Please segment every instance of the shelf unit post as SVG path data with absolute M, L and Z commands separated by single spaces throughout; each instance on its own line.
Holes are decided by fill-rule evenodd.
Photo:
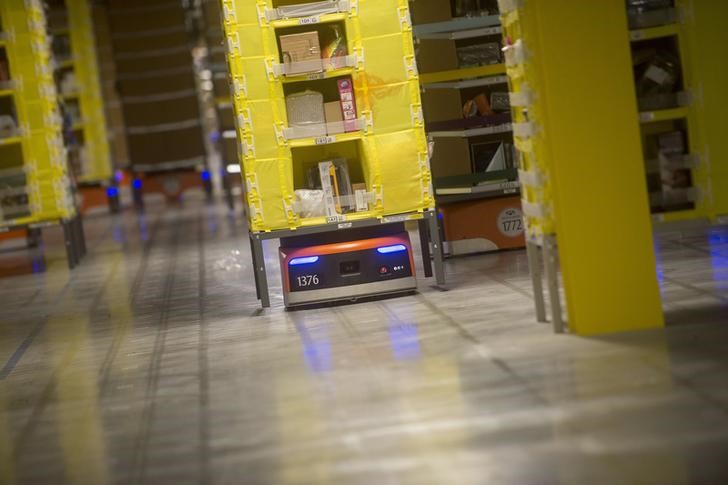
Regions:
M 550 275 L 553 321 L 556 331 L 560 329 L 561 307 L 555 271 L 557 260 L 560 265 L 569 330 L 582 336 L 658 327 L 664 324 L 657 278 L 645 176 L 643 167 L 628 39 L 625 35 L 626 12 L 622 2 L 600 2 L 597 9 L 592 3 L 578 0 L 556 0 L 549 2 L 500 0 L 501 17 L 506 39 L 506 63 L 510 84 L 515 141 L 521 155 L 521 176 L 523 205 L 529 241 L 544 248 L 546 267 Z

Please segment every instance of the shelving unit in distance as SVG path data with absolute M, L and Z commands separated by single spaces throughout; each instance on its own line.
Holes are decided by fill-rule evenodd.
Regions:
M 137 209 L 143 209 L 145 195 L 160 195 L 168 202 L 175 203 L 191 192 L 202 192 L 209 201 L 213 191 L 206 138 L 206 118 L 202 112 L 197 65 L 198 33 L 194 31 L 199 16 L 198 3 L 179 0 L 164 2 L 151 2 L 140 0 L 110 0 L 108 10 L 117 83 L 124 117 L 134 204 Z
M 411 0 L 427 134 L 433 148 L 431 163 L 437 204 L 442 219 L 447 254 L 455 255 L 525 247 L 521 208 L 516 152 L 513 140 L 508 83 L 502 52 L 502 32 L 496 1 L 467 2 L 458 0 Z
M 222 17 L 219 0 L 204 0 L 202 5 L 205 25 L 205 40 L 208 52 L 207 59 L 207 69 L 211 78 L 217 124 L 217 128 L 215 136 L 215 145 L 221 159 L 221 174 L 222 186 L 226 202 L 231 211 L 235 209 L 236 201 L 242 198 L 242 183 L 240 175 L 241 171 L 238 159 L 238 146 L 232 95 L 227 65 L 225 36 L 222 25 Z
M 42 228 L 59 225 L 63 227 L 69 266 L 73 269 L 86 251 L 81 220 L 77 211 L 68 174 L 66 153 L 63 144 L 62 127 L 52 69 L 52 56 L 46 31 L 46 18 L 42 2 L 38 0 L 5 0 L 0 5 L 0 232 L 26 231 L 30 243 L 38 243 Z
M 728 12 L 725 5 L 678 0 L 652 0 L 648 2 L 627 1 L 627 14 L 645 162 L 653 218 L 657 223 L 701 219 L 713 219 L 728 211 L 728 207 L 721 207 L 721 193 L 726 187 L 724 180 L 728 162 L 725 158 L 725 141 L 710 135 L 720 121 L 711 115 L 724 110 L 726 96 L 714 86 L 721 81 L 720 70 L 707 73 L 701 68 L 706 58 L 710 64 L 721 58 L 718 45 L 727 41 L 725 36 L 719 36 L 709 17 L 724 17 Z M 705 33 L 696 20 L 699 14 Z
M 264 308 L 270 305 L 262 245 L 263 240 L 345 231 L 365 227 L 379 227 L 418 221 L 426 276 L 432 276 L 431 245 L 437 284 L 445 286 L 440 239 L 432 189 L 409 10 L 407 0 L 328 1 L 311 3 L 282 0 L 259 1 L 221 0 L 227 46 L 238 142 L 258 294 Z M 314 186 L 311 175 L 326 161 L 332 161 L 330 169 L 338 175 L 346 172 L 356 197 L 345 194 L 310 204 Z M 334 211 L 321 210 L 327 203 Z
M 119 211 L 118 190 L 113 173 L 97 55 L 92 12 L 89 0 L 49 0 L 48 5 L 48 28 L 56 64 L 55 75 L 64 121 L 64 133 L 69 160 L 70 172 L 77 186 L 81 211 L 85 212 L 94 207 L 107 206 L 113 212 Z

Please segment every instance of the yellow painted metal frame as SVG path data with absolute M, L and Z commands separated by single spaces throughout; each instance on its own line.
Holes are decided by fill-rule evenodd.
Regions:
M 101 90 L 99 69 L 94 36 L 93 19 L 88 0 L 65 0 L 68 13 L 69 29 L 74 70 L 79 87 L 78 97 L 82 119 L 82 123 L 72 129 L 83 131 L 84 139 L 84 144 L 88 153 L 89 165 L 79 178 L 79 182 L 101 182 L 109 180 L 113 173 L 110 148 L 107 136 L 107 127 Z
M 356 150 L 368 189 L 375 194 L 376 201 L 367 212 L 345 215 L 336 223 L 423 211 L 434 208 L 417 70 L 407 0 L 371 0 L 352 2 L 353 8 L 347 12 L 304 18 L 268 21 L 265 12 L 274 8 L 271 0 L 220 0 L 223 14 L 223 24 L 228 45 L 228 62 L 233 88 L 240 156 L 251 230 L 255 232 L 289 229 L 332 222 L 324 218 L 300 219 L 294 210 L 294 172 L 298 169 L 293 150 L 305 150 L 307 162 L 338 156 L 349 156 Z M 276 37 L 276 30 L 303 25 L 316 25 L 329 22 L 345 22 L 349 54 L 357 54 L 359 62 L 356 67 L 323 74 L 324 79 L 345 73 L 352 76 L 359 115 L 368 121 L 363 132 L 340 134 L 330 138 L 294 140 L 286 141 L 282 135 L 287 123 L 283 84 L 310 80 L 307 75 L 290 78 L 274 76 L 271 67 L 279 59 Z
M 686 13 L 683 37 L 680 41 L 684 41 L 689 57 L 682 62 L 691 76 L 691 83 L 701 95 L 692 108 L 694 115 L 693 127 L 695 128 L 696 149 L 701 155 L 703 162 L 697 174 L 705 196 L 705 208 L 695 215 L 725 222 L 728 218 L 728 138 L 724 135 L 728 122 L 728 32 L 725 27 L 725 21 L 728 17 L 728 3 L 708 0 L 680 0 L 679 4 Z
M 548 2 L 511 2 L 521 7 L 501 13 L 505 36 L 523 49 L 510 48 L 508 72 L 511 92 L 523 94 L 530 101 L 526 107 L 512 107 L 517 145 L 522 152 L 522 169 L 539 175 L 544 181 L 541 186 L 525 186 L 523 192 L 528 238 L 538 241 L 543 236 L 556 235 L 570 330 L 577 334 L 588 335 L 656 327 L 664 325 L 657 279 L 645 175 L 643 164 L 628 37 L 626 33 L 626 11 L 622 2 L 598 2 L 599 7 L 581 0 L 552 0 Z M 579 19 L 565 28 L 565 11 L 570 19 Z
M 424 84 L 455 81 L 480 77 L 502 75 L 506 73 L 506 69 L 504 64 L 489 65 L 473 67 L 430 73 L 422 73 L 420 76 L 421 82 Z
M 0 226 L 17 226 L 68 219 L 77 215 L 67 171 L 67 163 L 62 134 L 62 123 L 58 107 L 58 100 L 51 65 L 51 53 L 46 32 L 46 22 L 43 4 L 40 0 L 3 0 L 0 4 L 0 17 L 3 23 L 2 28 L 8 32 L 10 39 L 5 45 L 13 79 L 19 82 L 12 93 L 22 134 L 14 139 L 5 139 L 3 144 L 20 143 L 22 148 L 23 166 L 25 172 L 31 211 L 31 216 L 0 222 Z

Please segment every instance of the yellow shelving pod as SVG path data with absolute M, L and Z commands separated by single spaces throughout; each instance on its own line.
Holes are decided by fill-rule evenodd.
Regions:
M 280 14 L 279 7 L 291 2 L 222 0 L 223 23 L 228 44 L 228 61 L 232 82 L 242 169 L 251 228 L 254 232 L 296 229 L 302 227 L 345 223 L 349 220 L 372 219 L 403 215 L 421 218 L 424 211 L 434 208 L 419 88 L 419 78 L 415 61 L 411 26 L 407 0 L 335 1 L 336 11 L 288 16 Z M 368 211 L 334 218 L 301 218 L 295 209 L 294 191 L 302 178 L 304 165 L 335 156 L 361 161 L 361 167 L 354 169 L 372 197 Z M 351 76 L 358 111 L 357 130 L 343 134 L 309 137 L 291 136 L 286 109 L 286 95 L 319 82 L 332 81 L 343 76 Z M 299 32 L 306 27 L 314 29 L 323 24 L 337 24 L 345 30 L 348 50 L 344 65 L 327 68 L 325 72 L 302 76 L 286 76 L 280 72 L 280 59 L 277 36 L 283 32 Z
M 0 171 L 6 186 L 3 190 L 12 196 L 27 196 L 27 206 L 15 212 L 8 212 L 7 206 L 0 210 L 0 228 L 23 227 L 61 222 L 76 217 L 76 212 L 67 171 L 67 165 L 63 142 L 61 120 L 59 113 L 51 63 L 52 58 L 45 29 L 46 22 L 42 3 L 38 0 L 4 0 L 0 5 L 0 20 L 3 33 L 7 40 L 0 48 L 7 62 L 10 80 L 3 82 L 9 103 L 3 105 L 10 111 L 1 114 L 16 117 L 18 127 L 15 135 L 0 138 Z
M 440 286 L 445 284 L 441 245 L 433 198 L 427 142 L 425 138 L 418 69 L 415 61 L 411 19 L 407 0 L 337 0 L 307 3 L 284 0 L 220 0 L 238 144 L 238 150 L 246 202 L 256 286 L 263 308 L 270 305 L 262 240 L 403 223 L 409 220 L 418 220 L 426 276 L 433 276 L 429 250 L 432 242 L 435 275 Z M 301 209 L 309 171 L 321 169 L 319 162 L 346 159 L 352 184 L 360 184 L 356 211 L 329 210 L 325 216 Z M 280 35 L 323 33 L 327 30 L 336 38 L 335 51 L 342 55 L 321 56 L 318 67 L 299 69 L 282 58 Z M 312 125 L 289 123 L 288 101 L 312 94 L 339 104 L 342 118 L 346 109 L 350 116 L 343 121 L 323 122 L 320 116 Z M 343 205 L 340 199 L 332 198 L 329 208 Z M 351 106 L 350 92 L 356 105 L 356 117 Z M 323 106 L 315 101 L 319 115 Z M 300 121 L 310 121 L 305 115 Z
M 725 135 L 725 128 L 728 124 L 728 37 L 724 22 L 728 17 L 728 3 L 705 0 L 687 0 L 680 3 L 686 13 L 684 23 L 686 46 L 690 56 L 687 66 L 693 78 L 699 95 L 695 104 L 696 125 L 704 157 L 706 197 L 708 203 L 707 214 L 713 221 L 724 222 L 728 221 L 728 140 Z
M 557 258 L 560 263 L 569 329 L 576 334 L 587 335 L 659 327 L 664 325 L 658 285 L 641 145 L 628 37 L 625 33 L 626 13 L 623 2 L 586 2 L 580 0 L 555 0 L 548 2 L 512 0 L 499 0 L 506 43 L 506 63 L 510 84 L 514 134 L 521 157 L 520 179 L 535 289 L 540 293 L 540 278 L 535 248 L 544 247 L 547 278 L 550 284 L 553 320 L 559 331 L 562 316 L 557 280 Z M 544 306 L 536 307 L 540 318 L 545 317 Z
M 68 107 L 72 107 L 76 117 L 71 128 L 75 133 L 78 146 L 80 162 L 74 169 L 77 182 L 84 184 L 108 183 L 113 173 L 110 146 L 107 136 L 107 128 L 96 47 L 92 11 L 88 0 L 64 0 L 53 5 L 49 28 L 49 32 L 58 44 L 63 45 L 65 40 L 70 48 L 69 57 L 56 59 L 61 81 L 59 88 L 61 97 Z M 65 82 L 72 78 L 73 82 Z

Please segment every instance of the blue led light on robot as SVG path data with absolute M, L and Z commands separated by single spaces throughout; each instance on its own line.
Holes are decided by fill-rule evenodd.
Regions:
M 388 246 L 377 248 L 377 251 L 381 254 L 387 254 L 405 251 L 407 250 L 406 246 L 401 244 L 396 245 Z
M 315 263 L 319 261 L 319 256 L 309 256 L 311 257 L 306 257 L 296 258 L 292 259 L 289 263 L 289 266 L 295 266 L 300 265 L 311 264 Z

